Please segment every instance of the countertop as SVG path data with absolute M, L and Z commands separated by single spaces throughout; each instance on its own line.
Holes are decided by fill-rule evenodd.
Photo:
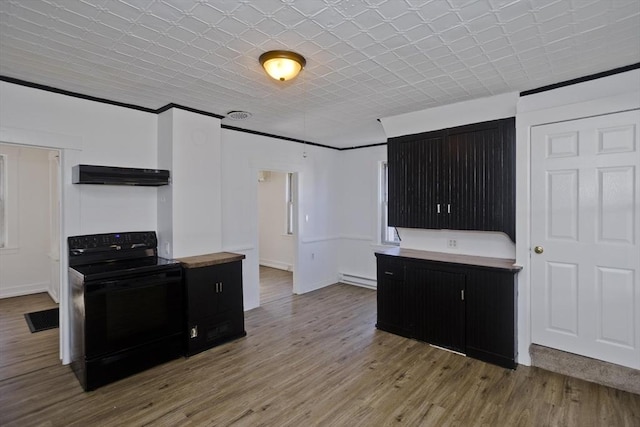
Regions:
M 377 253 L 389 256 L 393 256 L 410 259 L 415 259 L 438 262 L 478 266 L 506 270 L 516 272 L 521 270 L 522 266 L 515 265 L 515 260 L 511 259 L 495 258 L 447 253 L 426 251 L 400 248 L 393 248 L 375 252 Z
M 245 255 L 228 252 L 219 252 L 217 253 L 205 254 L 201 255 L 179 258 L 176 259 L 181 262 L 184 268 L 198 268 L 221 264 L 238 261 L 245 259 Z

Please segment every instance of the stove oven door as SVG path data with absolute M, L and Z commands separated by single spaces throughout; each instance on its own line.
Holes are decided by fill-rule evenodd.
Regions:
M 134 349 L 174 335 L 182 334 L 184 318 L 182 276 L 180 267 L 174 269 L 140 275 L 132 275 L 124 278 L 85 283 L 85 356 L 87 360 Z

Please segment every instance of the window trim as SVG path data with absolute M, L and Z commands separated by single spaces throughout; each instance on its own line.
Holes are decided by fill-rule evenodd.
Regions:
M 399 235 L 397 229 L 388 225 L 388 162 L 383 160 L 380 164 L 379 207 L 380 215 L 380 221 L 379 236 L 381 245 L 396 246 L 400 245 Z M 389 240 L 389 234 L 393 228 L 393 240 Z
M 5 255 L 19 252 L 19 215 L 17 193 L 18 195 L 18 183 L 21 148 L 18 146 L 10 144 L 0 143 L 0 153 L 4 158 L 4 228 L 4 246 L 0 247 L 0 253 Z
M 7 189 L 7 156 L 4 154 L 0 154 L 0 249 L 7 249 L 7 230 L 8 226 L 7 219 L 7 205 L 6 201 Z
M 287 172 L 286 175 L 285 195 L 286 211 L 286 227 L 285 234 L 291 236 L 294 234 L 294 208 L 293 185 L 293 172 Z

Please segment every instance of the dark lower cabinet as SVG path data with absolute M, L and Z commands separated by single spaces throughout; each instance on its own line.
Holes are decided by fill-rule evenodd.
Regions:
M 242 283 L 242 261 L 238 260 L 201 266 L 196 262 L 190 267 L 186 262 L 183 260 L 186 295 L 186 327 L 187 355 L 190 356 L 233 339 L 245 336 Z
M 422 341 L 465 354 L 484 361 L 512 369 L 516 367 L 517 344 L 516 337 L 516 286 L 515 277 L 519 268 L 506 269 L 412 258 L 377 253 L 378 291 L 378 310 L 377 327 L 382 330 Z

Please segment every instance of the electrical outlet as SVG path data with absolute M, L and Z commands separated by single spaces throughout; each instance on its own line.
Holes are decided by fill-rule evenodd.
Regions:
M 451 248 L 456 249 L 457 247 L 457 240 L 455 239 L 448 239 L 448 247 Z

